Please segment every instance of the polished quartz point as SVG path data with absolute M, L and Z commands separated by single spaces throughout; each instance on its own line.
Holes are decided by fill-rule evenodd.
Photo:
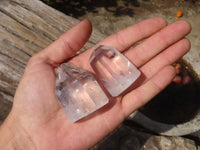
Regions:
M 67 117 L 70 122 L 74 122 L 90 114 L 103 106 L 108 103 L 108 99 L 107 97 L 100 87 L 97 82 L 92 75 L 92 74 L 86 71 L 68 64 L 63 63 L 59 66 L 57 70 L 56 89 L 56 95 Z
M 98 45 L 94 47 L 89 61 L 91 66 L 96 73 L 97 76 L 109 93 L 114 97 L 119 95 L 123 92 L 131 85 L 137 80 L 141 73 L 140 72 L 126 57 L 113 48 L 108 46 Z

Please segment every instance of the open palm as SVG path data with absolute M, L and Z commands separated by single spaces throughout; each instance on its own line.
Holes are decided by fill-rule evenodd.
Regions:
M 124 54 L 142 72 L 142 76 L 139 80 L 134 90 L 130 90 L 125 94 L 110 100 L 109 104 L 85 118 L 75 123 L 70 123 L 67 119 L 55 95 L 55 85 L 56 75 L 55 70 L 58 66 L 61 63 L 81 49 L 90 36 L 92 27 L 89 21 L 85 20 L 81 22 L 63 35 L 48 47 L 31 58 L 16 92 L 12 111 L 5 122 L 13 122 L 10 120 L 15 120 L 15 123 L 18 127 L 29 139 L 30 144 L 36 149 L 47 150 L 86 149 L 91 147 L 112 131 L 127 117 L 133 112 L 146 103 L 151 99 L 170 83 L 175 74 L 175 69 L 170 65 L 185 54 L 190 49 L 190 44 L 188 40 L 184 38 L 190 31 L 190 25 L 184 21 L 179 21 L 167 26 L 165 21 L 161 18 L 151 18 L 129 27 L 112 35 L 99 43 L 101 44 L 111 46 L 122 52 L 128 49 L 138 42 L 144 40 L 138 45 L 132 48 Z M 91 50 L 91 48 L 78 56 L 74 57 L 67 62 L 74 65 L 89 71 L 93 73 L 88 61 Z

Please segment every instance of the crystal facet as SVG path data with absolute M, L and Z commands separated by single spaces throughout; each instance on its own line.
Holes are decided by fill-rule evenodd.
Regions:
M 56 89 L 56 95 L 67 117 L 70 122 L 74 122 L 90 114 L 98 109 L 108 103 L 108 98 L 100 87 L 97 82 L 92 75 L 92 74 L 86 71 L 68 64 L 63 63 L 59 66 L 57 70 Z
M 126 57 L 113 48 L 108 46 L 98 45 L 94 47 L 89 61 L 91 66 L 96 73 L 97 76 L 109 93 L 114 97 L 119 95 L 123 92 L 131 85 L 137 80 L 141 73 L 140 72 Z

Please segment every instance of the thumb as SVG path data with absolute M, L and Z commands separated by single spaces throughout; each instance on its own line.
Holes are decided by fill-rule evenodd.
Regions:
M 39 53 L 37 54 L 44 58 L 43 60 L 47 62 L 49 64 L 56 65 L 61 63 L 68 58 L 72 56 L 84 46 L 84 45 L 88 40 L 90 36 L 92 31 L 92 27 L 91 23 L 87 20 L 83 20 L 68 31 L 59 37 L 59 39 L 54 42 L 48 47 Z

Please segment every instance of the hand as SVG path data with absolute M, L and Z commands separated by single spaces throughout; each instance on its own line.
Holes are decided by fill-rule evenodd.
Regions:
M 175 69 L 170 65 L 184 55 L 190 49 L 190 43 L 185 37 L 190 31 L 190 25 L 184 21 L 179 21 L 167 26 L 165 21 L 161 18 L 152 18 L 131 26 L 116 33 L 103 40 L 99 44 L 111 46 L 122 52 L 128 49 L 138 41 L 145 40 L 124 54 L 142 72 L 143 76 L 141 81 L 138 85 L 138 87 L 122 96 L 117 97 L 106 106 L 85 118 L 75 123 L 69 123 L 55 95 L 55 82 L 56 78 L 55 69 L 58 65 L 81 49 L 90 36 L 92 27 L 89 21 L 85 20 L 81 22 L 67 32 L 63 34 L 60 38 L 45 49 L 32 57 L 28 63 L 27 67 L 16 92 L 14 99 L 14 103 L 11 112 L 3 124 L 0 129 L 0 135 L 4 136 L 4 140 L 0 140 L 0 147 L 14 147 L 20 149 L 56 150 L 73 149 L 87 149 L 91 147 L 115 129 L 127 117 L 133 112 L 146 103 L 167 86 L 171 82 L 175 75 Z M 80 55 L 73 58 L 68 62 L 83 69 L 93 72 L 88 62 L 91 48 Z

